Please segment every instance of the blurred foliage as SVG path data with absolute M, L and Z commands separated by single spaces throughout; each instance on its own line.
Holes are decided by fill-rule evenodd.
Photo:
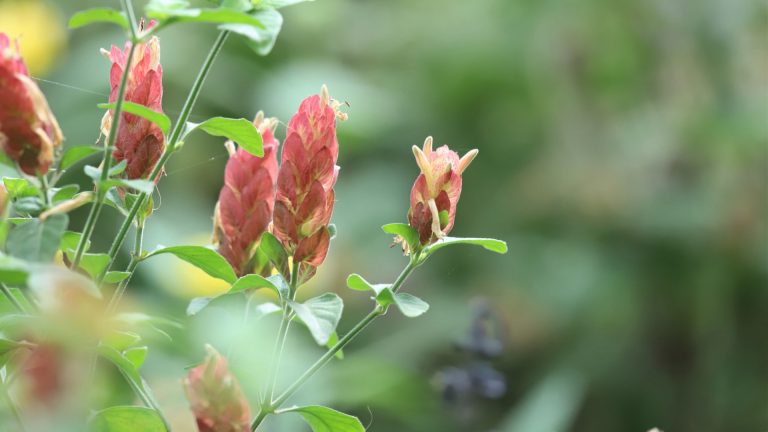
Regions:
M 643 431 L 655 426 L 668 431 L 757 431 L 768 427 L 768 214 L 768 6 L 759 0 L 635 0 L 623 1 L 486 0 L 481 2 L 320 0 L 286 9 L 283 33 L 270 57 L 256 57 L 243 41 L 232 38 L 217 62 L 191 120 L 198 121 L 212 115 L 253 116 L 259 109 L 286 122 L 302 98 L 327 84 L 334 98 L 349 102 L 349 121 L 340 125 L 341 160 L 334 221 L 340 229 L 327 262 L 302 295 L 336 289 L 347 303 L 342 332 L 369 309 L 367 296 L 343 289 L 346 275 L 356 271 L 375 283 L 392 280 L 404 261 L 379 228 L 383 223 L 404 221 L 410 184 L 418 172 L 409 149 L 429 135 L 461 152 L 477 147 L 481 153 L 464 176 L 464 192 L 453 233 L 464 236 L 492 236 L 508 240 L 511 251 L 505 257 L 459 247 L 434 259 L 404 288 L 431 302 L 431 312 L 411 323 L 392 312 L 347 349 L 344 368 L 334 364 L 310 382 L 297 400 L 328 404 L 357 414 L 372 431 Z M 242 327 L 242 299 L 233 299 L 186 320 L 188 333 L 178 332 L 174 344 L 158 339 L 143 368 L 178 430 L 192 430 L 180 384 L 186 366 L 202 360 L 204 342 L 231 356 L 233 368 L 252 399 L 277 325 L 268 317 Z M 40 85 L 57 114 L 69 145 L 91 144 L 97 139 L 100 114 L 96 104 L 107 99 L 108 65 L 97 49 L 124 42 L 116 29 L 96 26 L 69 33 L 64 53 L 54 32 L 24 32 L 21 47 L 47 46 L 44 57 L 58 60 Z M 170 162 L 147 231 L 146 245 L 205 244 L 227 154 L 219 140 L 198 135 Z M 486 297 L 503 323 L 503 354 L 492 363 L 507 379 L 507 394 L 496 400 L 468 400 L 462 410 L 446 405 L 436 381 L 437 371 L 463 361 L 454 346 L 470 328 L 473 297 Z M 142 265 L 130 291 L 133 304 L 182 318 L 188 297 L 217 290 L 210 281 L 159 259 Z M 174 118 L 215 33 L 190 23 L 161 33 L 166 112 Z M 280 382 L 287 382 L 320 354 L 297 325 L 293 330 Z M 40 0 L 0 1 L 0 31 L 9 15 L 21 29 L 32 29 L 40 18 L 20 12 Z M 49 2 L 44 16 L 62 21 L 76 10 L 105 3 L 95 0 Z M 105 249 L 112 240 L 119 215 L 105 210 L 93 249 Z M 267 420 L 272 431 L 300 431 L 293 418 Z M 64 181 L 88 182 L 73 170 Z M 83 225 L 84 213 L 73 213 L 73 227 Z

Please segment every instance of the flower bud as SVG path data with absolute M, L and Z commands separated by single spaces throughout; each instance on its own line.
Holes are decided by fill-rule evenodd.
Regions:
M 29 175 L 46 174 L 53 160 L 55 151 L 61 144 L 63 137 L 58 124 L 44 96 L 36 84 L 30 77 L 24 62 L 18 52 L 18 46 L 12 48 L 8 36 L 0 32 L 0 146 L 10 159 L 14 161 L 22 172 Z
M 265 119 L 261 111 L 253 121 L 262 136 L 264 155 L 261 159 L 240 148 L 235 150 L 231 142 L 227 143 L 230 156 L 225 169 L 225 183 L 220 192 L 214 218 L 214 242 L 218 244 L 218 252 L 228 260 L 239 277 L 254 271 L 253 261 L 255 249 L 271 221 L 275 197 L 275 184 L 277 177 L 277 152 L 278 142 L 274 136 L 273 130 L 277 123 L 275 118 Z
M 315 268 L 323 262 L 328 251 L 330 236 L 327 226 L 331 216 L 335 197 L 333 187 L 337 178 L 339 168 L 336 164 L 339 149 L 336 134 L 336 117 L 345 118 L 345 114 L 338 112 L 338 103 L 330 99 L 327 90 L 324 86 L 321 95 L 310 96 L 301 103 L 298 111 L 289 122 L 287 134 L 283 148 L 277 186 L 277 195 L 274 213 L 274 233 L 293 257 L 294 267 L 299 268 L 302 263 L 309 267 L 303 270 L 311 277 Z
M 131 65 L 126 65 L 132 42 L 126 42 L 124 51 L 113 45 L 110 51 L 102 50 L 103 55 L 112 62 L 109 79 L 111 88 L 109 103 L 115 103 L 118 97 L 122 76 L 126 67 L 130 68 L 125 90 L 125 100 L 144 106 L 154 111 L 162 112 L 162 67 L 160 63 L 160 50 L 159 39 L 154 36 L 147 42 L 137 45 Z M 112 157 L 118 162 L 126 160 L 125 176 L 130 179 L 147 178 L 163 153 L 164 145 L 164 137 L 160 128 L 150 121 L 138 116 L 122 112 Z M 102 133 L 107 137 L 112 124 L 114 112 L 109 109 L 102 120 Z M 150 21 L 149 28 L 155 25 L 154 21 Z
M 457 153 L 451 150 L 446 146 L 442 146 L 433 151 L 432 146 L 432 137 L 427 137 L 422 148 L 413 145 L 413 152 L 421 172 L 412 187 L 408 217 L 410 225 L 418 231 L 421 244 L 426 245 L 434 242 L 448 234 L 454 225 L 457 204 L 460 196 L 462 185 L 462 174 L 479 152 L 475 149 L 471 150 L 460 159 Z
M 188 375 L 184 382 L 185 391 L 195 417 L 199 432 L 249 432 L 250 409 L 248 403 L 235 378 L 228 368 L 226 360 L 210 346 L 206 346 L 208 354 L 204 363 L 190 370 Z

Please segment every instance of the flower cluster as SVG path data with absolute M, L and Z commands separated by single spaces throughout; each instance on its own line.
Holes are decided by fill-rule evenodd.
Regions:
M 24 62 L 18 53 L 18 46 L 12 47 L 9 38 L 4 33 L 0 33 L 0 147 L 11 160 L 16 163 L 20 170 L 28 175 L 46 174 L 54 158 L 55 151 L 61 144 L 63 137 L 58 124 L 45 98 L 37 85 L 30 77 Z
M 113 103 L 117 100 L 122 76 L 125 68 L 130 68 L 125 91 L 125 100 L 144 106 L 154 111 L 162 112 L 162 78 L 163 72 L 160 63 L 160 47 L 158 38 L 153 36 L 149 41 L 136 45 L 132 64 L 126 65 L 132 42 L 126 42 L 124 50 L 112 45 L 111 50 L 101 50 L 106 58 L 112 62 L 109 79 L 111 88 L 109 102 Z M 122 112 L 112 157 L 118 162 L 126 160 L 125 176 L 130 179 L 147 178 L 163 153 L 164 137 L 160 128 L 148 120 L 135 115 Z M 102 134 L 108 135 L 115 114 L 110 109 L 105 115 L 102 121 Z M 149 28 L 155 25 L 153 21 L 149 23 Z
M 190 370 L 184 382 L 185 391 L 195 417 L 199 432 L 249 432 L 250 409 L 247 401 L 239 385 L 229 369 L 226 360 L 211 347 L 207 345 L 208 354 L 204 363 Z
M 260 273 L 266 269 L 255 268 L 255 249 L 271 221 L 275 197 L 275 184 L 277 177 L 277 152 L 278 142 L 274 136 L 274 129 L 278 122 L 275 118 L 265 119 L 262 111 L 258 113 L 254 122 L 262 137 L 264 155 L 261 159 L 240 148 L 235 150 L 233 142 L 227 142 L 227 147 L 231 154 L 225 169 L 225 183 L 220 192 L 214 218 L 214 241 L 218 246 L 219 253 L 227 259 L 239 276 L 253 272 Z
M 435 150 L 432 149 L 432 137 L 427 137 L 422 148 L 413 145 L 413 152 L 421 172 L 413 185 L 410 198 L 410 208 L 408 214 L 409 223 L 419 234 L 421 244 L 426 245 L 434 242 L 448 234 L 454 225 L 456 210 L 462 187 L 462 174 L 479 152 L 475 149 L 471 150 L 460 158 L 457 153 L 451 150 L 446 146 L 442 146 Z
M 330 241 L 328 226 L 333 207 L 335 195 L 333 188 L 340 168 L 336 165 L 339 149 L 336 133 L 336 118 L 346 119 L 345 115 L 338 110 L 338 103 L 330 99 L 327 88 L 323 87 L 321 94 L 309 97 L 301 103 L 298 111 L 290 120 L 281 158 L 281 163 L 277 184 L 277 194 L 274 213 L 274 233 L 293 258 L 294 268 L 304 275 L 303 280 L 308 279 L 325 259 Z

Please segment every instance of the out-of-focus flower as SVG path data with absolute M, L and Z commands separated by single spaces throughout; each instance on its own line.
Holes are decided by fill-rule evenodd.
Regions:
M 185 391 L 195 417 L 199 432 L 249 432 L 250 410 L 249 405 L 236 380 L 228 368 L 227 361 L 210 346 L 206 346 L 208 354 L 204 363 L 190 370 L 188 375 L 184 382 Z
M 63 138 L 60 128 L 44 96 L 36 84 L 30 77 L 25 64 L 18 52 L 18 44 L 14 47 L 6 34 L 0 32 L 0 147 L 18 166 L 23 172 L 29 175 L 46 174 L 54 158 L 54 150 L 61 145 Z
M 55 6 L 53 2 L 37 0 L 5 0 L 0 2 L 0 29 L 12 39 L 19 39 L 22 45 L 21 51 L 30 72 L 34 76 L 46 75 L 66 44 L 66 30 L 63 24 L 65 21 Z
M 164 137 L 160 128 L 152 122 L 141 117 L 123 112 L 117 134 L 113 156 L 117 162 L 127 160 L 125 176 L 130 179 L 146 178 L 163 153 Z M 142 105 L 154 111 L 162 112 L 162 67 L 160 63 L 160 48 L 159 39 L 154 36 L 147 42 L 137 45 L 130 69 L 125 91 L 125 100 Z M 126 42 L 124 51 L 113 45 L 110 51 L 102 50 L 103 55 L 113 63 L 110 72 L 110 82 L 111 90 L 109 100 L 113 104 L 117 99 L 123 72 L 127 66 L 127 59 L 131 46 L 131 42 Z M 108 135 L 113 119 L 113 110 L 109 110 L 102 120 L 102 134 Z M 152 21 L 149 28 L 156 24 Z
M 61 395 L 64 385 L 64 370 L 61 349 L 54 344 L 41 344 L 34 347 L 24 359 L 22 368 L 27 397 L 30 404 L 48 406 L 55 404 Z
M 302 102 L 297 113 L 290 120 L 282 154 L 277 186 L 277 196 L 274 213 L 274 233 L 293 256 L 294 268 L 305 275 L 304 280 L 308 279 L 325 259 L 329 247 L 330 235 L 327 226 L 331 216 L 335 197 L 333 188 L 337 178 L 339 168 L 336 164 L 339 149 L 336 134 L 336 118 L 345 119 L 346 115 L 338 111 L 339 103 L 330 99 L 327 88 L 323 87 L 321 94 L 311 96 Z
M 274 136 L 274 129 L 277 124 L 277 119 L 271 118 L 265 120 L 263 112 L 259 112 L 253 122 L 262 136 L 264 154 L 262 158 L 257 157 L 240 148 L 236 150 L 231 142 L 226 143 L 230 154 L 225 170 L 225 183 L 221 190 L 214 217 L 214 243 L 218 243 L 218 250 L 230 263 L 239 277 L 254 271 L 260 273 L 267 270 L 262 268 L 254 268 L 253 260 L 255 249 L 271 221 L 275 198 L 275 183 L 277 179 L 277 152 L 278 142 Z
M 418 231 L 421 244 L 426 245 L 434 242 L 448 234 L 454 225 L 457 204 L 460 196 L 462 185 L 462 174 L 479 152 L 475 149 L 471 150 L 460 159 L 457 153 L 451 150 L 446 146 L 442 146 L 433 151 L 432 146 L 432 137 L 427 137 L 422 148 L 413 145 L 413 150 L 416 161 L 421 171 L 412 188 L 408 216 L 410 225 Z
M 8 195 L 7 190 L 4 184 L 0 184 L 0 220 L 4 220 L 6 215 L 6 211 L 8 203 Z

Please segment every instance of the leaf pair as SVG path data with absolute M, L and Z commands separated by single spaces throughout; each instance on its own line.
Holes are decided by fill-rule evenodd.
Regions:
M 463 244 L 475 245 L 480 246 L 490 251 L 501 254 L 505 254 L 508 250 L 506 242 L 500 240 L 488 238 L 478 238 L 444 237 L 436 242 L 426 246 L 422 246 L 420 242 L 418 233 L 414 228 L 407 224 L 401 223 L 392 223 L 382 226 L 382 230 L 386 233 L 401 237 L 408 247 L 409 251 L 418 259 L 418 264 L 422 263 L 438 250 L 448 246 Z
M 372 291 L 376 294 L 375 299 L 377 303 L 385 308 L 393 304 L 407 317 L 412 318 L 417 317 L 427 312 L 429 308 L 429 304 L 417 297 L 407 293 L 394 293 L 390 284 L 371 284 L 361 276 L 357 274 L 351 274 L 347 279 L 347 286 L 352 289 L 360 291 Z

